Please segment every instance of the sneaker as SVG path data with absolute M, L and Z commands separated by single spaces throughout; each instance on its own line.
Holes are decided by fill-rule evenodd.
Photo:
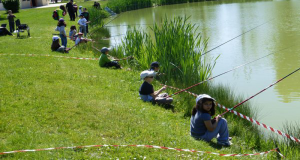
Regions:
M 228 147 L 233 144 L 229 141 L 226 142 L 217 142 L 217 144 L 223 146 Z

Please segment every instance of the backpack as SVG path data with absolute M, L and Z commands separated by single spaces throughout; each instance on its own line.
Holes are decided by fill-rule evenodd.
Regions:
M 54 20 L 58 20 L 58 14 L 56 10 L 54 10 L 52 16 Z

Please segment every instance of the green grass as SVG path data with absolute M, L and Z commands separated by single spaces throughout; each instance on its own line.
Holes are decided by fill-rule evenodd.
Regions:
M 185 148 L 222 153 L 250 153 L 266 151 L 275 148 L 271 141 L 267 141 L 245 121 L 238 118 L 229 113 L 225 115 L 229 123 L 230 135 L 234 135 L 233 144 L 230 148 L 219 148 L 211 143 L 196 141 L 189 136 L 189 117 L 182 111 L 173 112 L 158 106 L 154 106 L 148 103 L 144 103 L 138 99 L 138 89 L 142 83 L 139 79 L 139 71 L 113 70 L 100 68 L 97 61 L 76 60 L 70 59 L 48 57 L 0 56 L 0 152 L 23 149 L 32 149 L 54 147 L 89 145 L 96 144 L 145 144 L 181 148 Z M 179 155 L 184 159 L 238 159 L 221 157 L 207 154 L 202 155 L 198 154 L 165 150 L 141 148 L 109 148 L 71 149 L 11 154 L 7 155 L 0 155 L 0 159 L 107 159 L 112 158 L 129 159 L 146 157 L 148 159 L 180 159 Z M 9 53 L 32 54 L 42 54 L 63 55 L 59 53 L 50 51 L 51 39 L 56 23 L 51 16 L 53 8 L 35 9 L 22 10 L 15 15 L 21 19 L 21 23 L 27 23 L 31 29 L 32 38 L 19 39 L 15 36 L 0 37 L 0 54 Z M 206 89 L 200 86 L 191 91 L 198 93 L 204 92 L 212 95 L 228 108 L 244 98 L 234 95 L 228 88 L 221 86 L 212 86 Z M 98 54 L 87 45 L 76 47 L 66 56 L 93 57 Z M 183 93 L 175 97 L 175 106 L 194 106 L 194 99 Z M 290 159 L 300 156 L 298 148 L 281 145 L 284 155 Z M 276 159 L 275 152 L 265 156 L 243 157 L 243 159 Z M 85 6 L 92 5 L 92 1 L 79 4 Z M 77 22 L 71 22 L 67 18 L 68 27 Z M 154 82 L 155 89 L 160 87 L 159 82 Z M 5 11 L 0 12 L 1 17 L 5 16 Z M 73 46 L 73 42 L 68 41 L 68 46 Z M 248 113 L 241 108 L 242 113 Z M 166 91 L 172 93 L 171 89 Z

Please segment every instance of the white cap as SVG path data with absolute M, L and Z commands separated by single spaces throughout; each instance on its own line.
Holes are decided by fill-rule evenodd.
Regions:
M 148 76 L 155 76 L 155 72 L 153 71 L 146 70 L 142 72 L 141 72 L 140 76 L 142 80 Z
M 216 100 L 210 96 L 206 94 L 201 94 L 197 96 L 196 101 L 196 105 L 198 102 L 198 101 L 204 98 L 213 100 L 214 101 Z
M 58 36 L 54 36 L 52 37 L 53 41 L 55 41 L 59 39 L 59 37 Z

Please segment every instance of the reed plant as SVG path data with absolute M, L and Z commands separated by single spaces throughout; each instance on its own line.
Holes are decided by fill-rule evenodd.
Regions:
M 144 8 L 151 7 L 153 6 L 153 4 L 151 0 L 110 0 L 107 5 L 107 6 L 115 12 L 118 13 L 133 10 Z
M 108 17 L 109 17 L 110 14 L 104 10 L 97 9 L 93 7 L 89 7 L 87 8 L 90 16 L 89 18 L 90 19 L 88 20 L 92 22 L 88 25 L 93 27 L 97 26 L 101 26 L 101 28 L 104 24 L 104 21 L 103 20 Z
M 133 56 L 135 57 L 135 61 L 126 63 L 132 67 L 140 70 L 148 68 L 152 61 L 159 61 L 161 64 L 161 72 L 165 74 L 161 78 L 162 82 L 167 81 L 171 84 L 180 84 L 191 85 L 200 81 L 207 79 L 211 74 L 212 69 L 214 68 L 216 59 L 208 59 L 201 55 L 206 50 L 207 44 L 207 39 L 203 39 L 200 33 L 197 33 L 197 27 L 187 22 L 189 18 L 187 17 L 175 17 L 172 21 L 165 17 L 162 21 L 162 25 L 160 26 L 156 24 L 152 27 L 150 27 L 152 33 L 146 33 L 135 28 L 128 31 L 118 50 L 115 54 L 120 57 Z

